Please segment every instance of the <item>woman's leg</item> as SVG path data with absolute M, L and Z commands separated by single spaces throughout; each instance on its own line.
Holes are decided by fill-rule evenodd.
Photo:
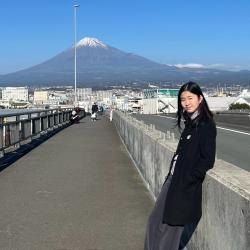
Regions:
M 152 212 L 149 218 L 146 232 L 146 236 L 145 241 L 144 250 L 178 250 L 180 240 L 183 229 L 183 226 L 171 226 L 167 224 L 162 224 L 163 218 L 163 213 L 165 205 L 165 201 L 169 186 L 171 182 L 172 176 L 169 177 L 165 182 L 162 187 L 161 191 L 158 197 Z

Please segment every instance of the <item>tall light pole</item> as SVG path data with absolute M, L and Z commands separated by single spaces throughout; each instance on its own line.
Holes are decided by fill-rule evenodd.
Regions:
M 74 104 L 77 105 L 77 100 L 76 85 L 76 9 L 81 5 L 76 4 L 72 7 L 74 7 L 74 75 L 75 91 L 75 97 Z

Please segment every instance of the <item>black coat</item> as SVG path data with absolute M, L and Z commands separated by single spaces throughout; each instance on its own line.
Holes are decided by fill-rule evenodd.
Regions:
M 215 123 L 211 120 L 207 120 L 195 125 L 194 122 L 187 122 L 181 136 L 175 155 L 178 154 L 178 159 L 177 159 L 170 187 L 169 188 L 165 203 L 163 218 L 163 222 L 172 225 L 183 225 L 191 223 L 196 223 L 200 220 L 202 213 L 202 183 L 206 175 L 206 171 L 213 167 L 215 159 L 216 147 L 216 128 Z
M 94 104 L 92 106 L 92 114 L 98 112 L 98 105 Z

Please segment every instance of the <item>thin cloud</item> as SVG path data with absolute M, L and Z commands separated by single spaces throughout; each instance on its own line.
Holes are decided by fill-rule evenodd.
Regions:
M 185 68 L 202 69 L 217 69 L 224 70 L 237 71 L 245 69 L 250 69 L 250 67 L 248 64 L 247 66 L 237 65 L 219 64 L 209 64 L 207 65 L 195 63 L 189 63 L 185 64 L 179 64 L 171 65 L 180 68 Z
M 173 65 L 179 68 L 205 68 L 205 66 L 201 64 L 193 63 L 189 63 L 185 64 L 179 64 Z

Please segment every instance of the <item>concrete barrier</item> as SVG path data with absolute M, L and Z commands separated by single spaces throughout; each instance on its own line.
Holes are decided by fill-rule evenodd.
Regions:
M 203 209 L 203 216 L 190 241 L 187 247 L 188 250 L 246 250 L 250 249 L 250 173 L 222 160 L 217 159 L 214 168 L 207 172 L 207 176 L 203 184 L 203 199 L 202 203 Z M 123 113 L 116 111 L 113 115 L 113 120 L 119 133 L 131 156 L 134 161 L 136 166 L 146 185 L 154 198 L 158 195 L 165 177 L 169 170 L 170 162 L 178 142 L 171 138 L 170 133 L 166 134 L 154 129 L 154 127 L 146 125 L 132 117 Z

